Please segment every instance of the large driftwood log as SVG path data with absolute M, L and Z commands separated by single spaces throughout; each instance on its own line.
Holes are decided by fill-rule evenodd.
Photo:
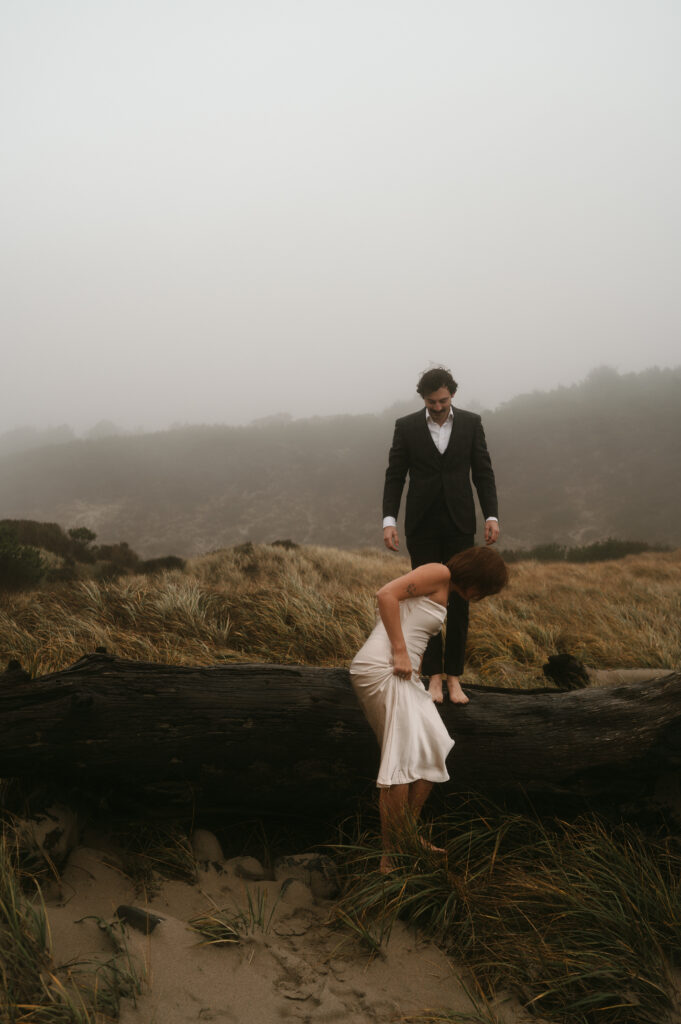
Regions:
M 162 801 L 176 799 L 208 809 L 265 814 L 284 810 L 307 815 L 349 807 L 375 777 L 379 749 L 354 697 L 347 670 L 255 664 L 235 664 L 196 668 L 124 661 L 102 653 L 85 657 L 65 671 L 30 679 L 14 667 L 0 676 L 0 777 L 27 777 L 109 789 Z M 522 791 L 536 801 L 559 797 L 642 804 L 661 786 L 677 786 L 681 761 L 681 673 L 661 673 L 659 679 L 564 693 L 546 689 L 522 691 L 470 686 L 468 706 L 445 705 L 440 712 L 456 744 L 451 756 L 449 791 L 477 790 L 495 797 Z

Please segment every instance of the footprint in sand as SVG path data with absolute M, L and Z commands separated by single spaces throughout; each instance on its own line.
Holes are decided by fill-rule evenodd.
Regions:
M 326 978 L 318 972 L 312 969 L 305 961 L 282 950 L 271 949 L 271 953 L 283 969 L 284 975 L 275 980 L 274 984 L 278 991 L 288 999 L 302 1001 L 313 998 L 318 1000 L 326 984 Z

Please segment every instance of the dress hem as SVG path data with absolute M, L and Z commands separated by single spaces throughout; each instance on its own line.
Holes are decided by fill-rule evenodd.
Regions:
M 408 785 L 418 781 L 426 781 L 435 784 L 441 784 L 450 780 L 449 774 L 441 775 L 436 778 L 428 778 L 422 774 L 412 778 L 397 782 L 381 782 L 379 777 L 376 782 L 376 787 L 382 789 L 388 789 L 398 785 Z

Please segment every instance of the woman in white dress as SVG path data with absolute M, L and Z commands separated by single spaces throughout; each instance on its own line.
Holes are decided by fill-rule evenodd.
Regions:
M 380 620 L 350 665 L 350 675 L 356 695 L 381 747 L 381 757 L 377 781 L 384 852 L 380 869 L 385 872 L 392 869 L 389 852 L 392 835 L 397 832 L 407 813 L 417 819 L 434 783 L 447 781 L 446 758 L 454 745 L 432 700 L 420 680 L 420 663 L 428 638 L 442 628 L 449 594 L 455 589 L 467 601 L 476 601 L 500 591 L 508 582 L 508 571 L 501 557 L 489 548 L 474 547 L 454 556 L 447 564 L 432 563 L 421 566 L 381 587 L 377 595 Z

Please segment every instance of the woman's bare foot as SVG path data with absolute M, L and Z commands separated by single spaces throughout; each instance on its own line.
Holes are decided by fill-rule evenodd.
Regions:
M 419 836 L 419 842 L 422 847 L 430 852 L 445 855 L 446 853 L 445 849 L 438 847 L 426 840 L 421 836 Z
M 430 676 L 428 692 L 431 698 L 435 703 L 442 704 L 443 702 L 443 683 L 442 676 Z
M 466 704 L 469 702 L 469 698 L 463 691 L 460 684 L 459 678 L 454 676 L 447 676 L 447 684 L 449 699 L 450 702 L 456 704 Z

